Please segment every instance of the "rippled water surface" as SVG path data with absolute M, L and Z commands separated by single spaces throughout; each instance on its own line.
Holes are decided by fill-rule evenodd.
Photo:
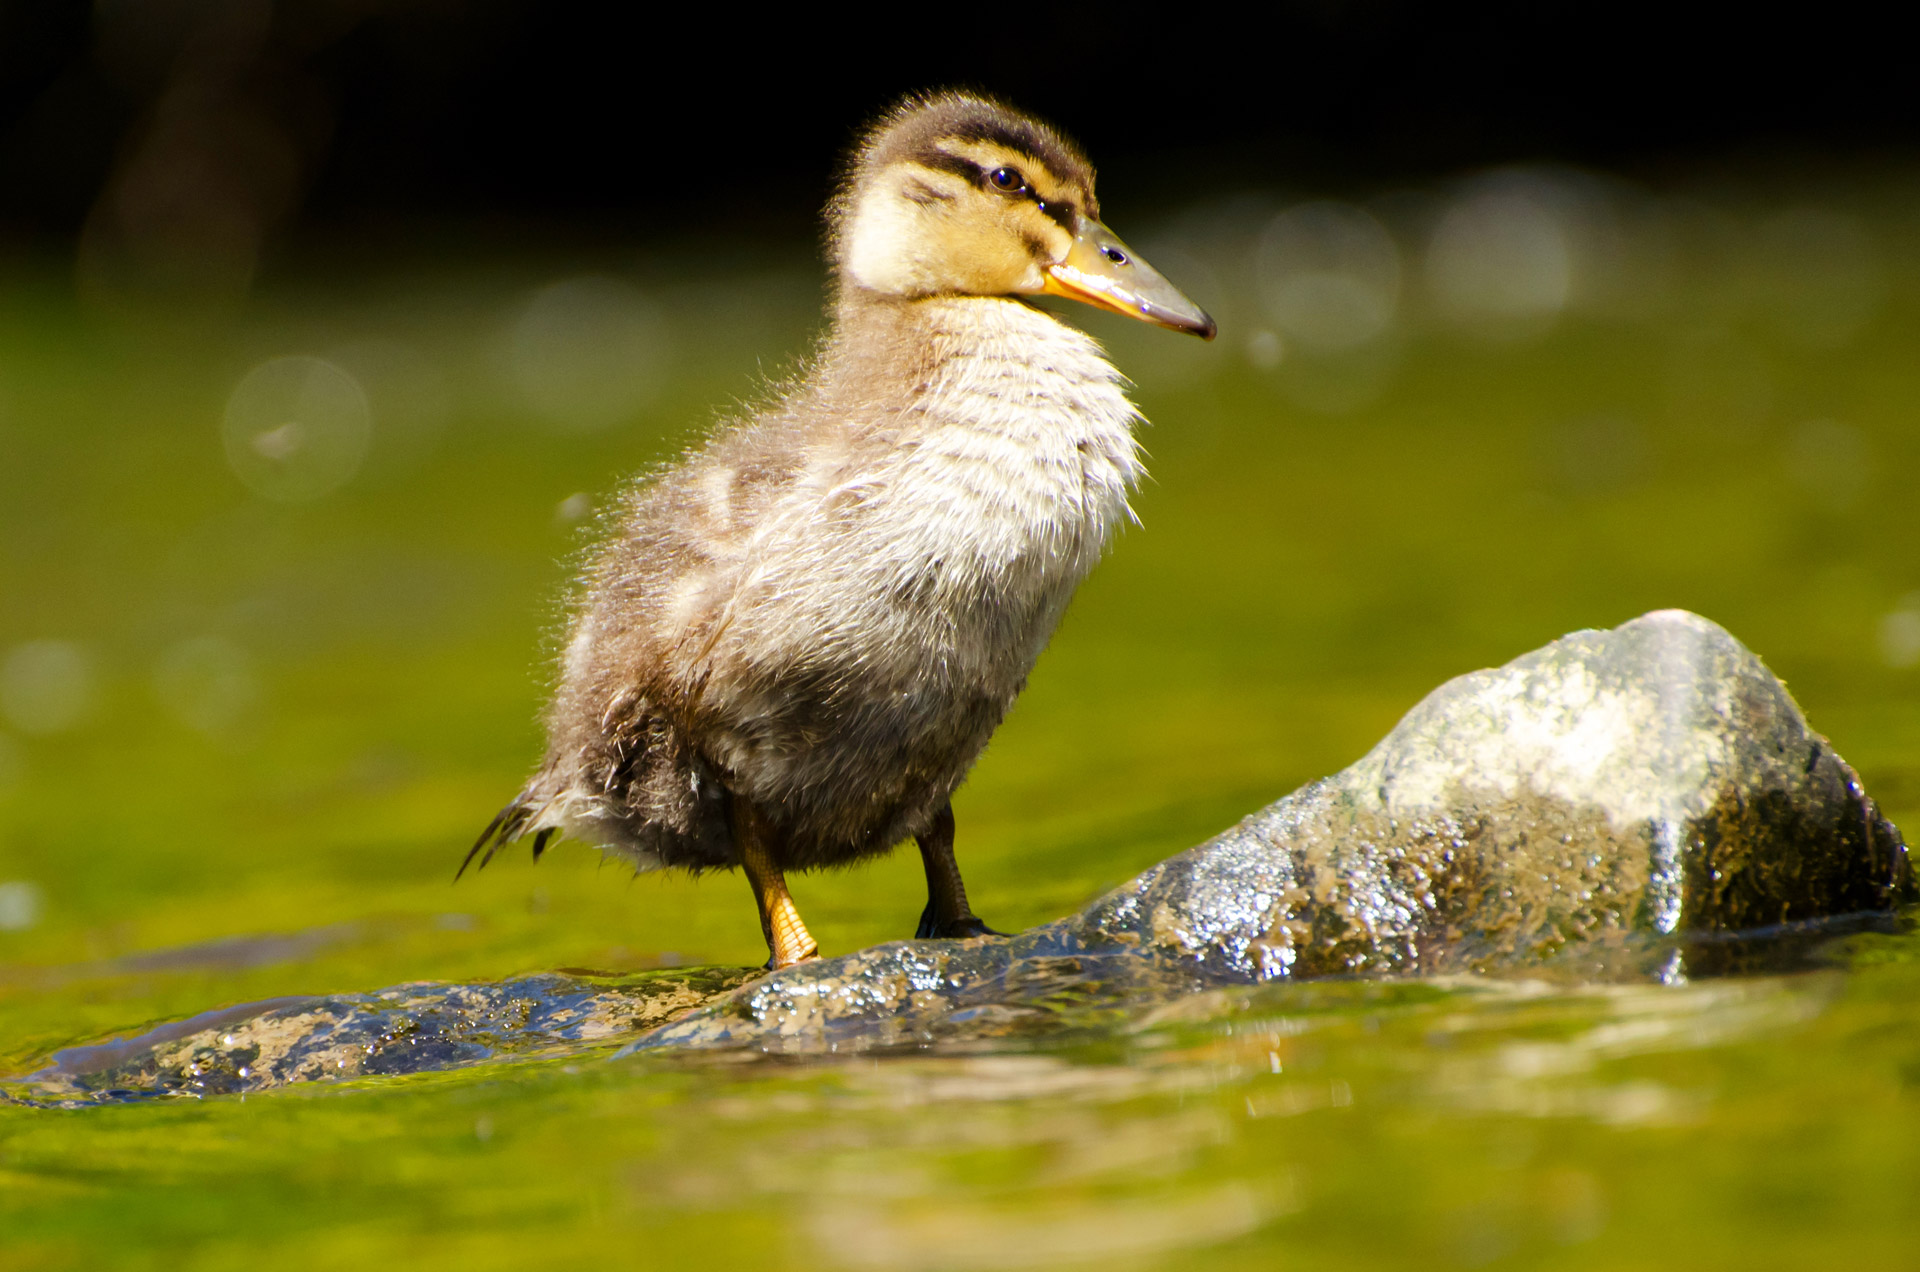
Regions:
M 0 1077 L 28 1074 L 54 1053 L 250 1001 L 547 972 L 750 964 L 762 956 L 751 900 L 737 877 L 631 879 L 574 845 L 449 883 L 460 853 L 536 756 L 535 712 L 570 559 L 621 476 L 662 459 L 806 347 L 818 286 L 806 256 L 691 242 L 670 251 L 455 261 L 283 278 L 237 312 L 75 306 L 62 273 L 9 264 L 0 328 Z M 1437 682 L 1585 627 L 1679 605 L 1721 622 L 1765 657 L 1898 823 L 1920 826 L 1920 542 L 1910 500 L 1920 455 L 1920 183 L 1902 171 L 1853 172 L 1787 188 L 1726 176 L 1655 192 L 1570 172 L 1522 170 L 1347 200 L 1256 195 L 1112 222 L 1222 320 L 1214 346 L 1082 314 L 1139 384 L 1154 478 L 956 807 L 975 907 L 1003 929 L 1045 921 L 1366 749 Z M 855 1268 L 1900 1265 L 1920 1232 L 1920 943 L 1899 934 L 1847 937 L 1799 974 L 1665 986 L 1506 982 L 1301 985 L 1215 994 L 947 1052 L 804 1060 L 627 1056 L 613 1038 L 431 1073 L 65 1110 L 0 1102 L 0 1266 L 341 1267 L 416 1257 L 475 1267 L 685 1265 Z M 917 860 L 796 881 L 802 911 L 830 953 L 907 935 L 922 904 Z

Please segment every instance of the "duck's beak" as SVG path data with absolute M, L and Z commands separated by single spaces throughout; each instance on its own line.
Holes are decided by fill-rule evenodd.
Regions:
M 1217 330 L 1214 320 L 1136 254 L 1102 223 L 1084 216 L 1066 259 L 1047 269 L 1043 291 L 1212 340 Z

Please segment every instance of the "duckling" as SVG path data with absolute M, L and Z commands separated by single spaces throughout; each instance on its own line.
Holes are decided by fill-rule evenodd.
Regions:
M 1127 497 L 1143 473 L 1134 428 L 1143 421 L 1099 343 L 1030 302 L 1051 293 L 1211 340 L 1216 324 L 1101 223 L 1092 166 L 1048 125 L 982 96 L 946 93 L 907 100 L 867 131 L 827 212 L 833 281 L 831 326 L 807 373 L 756 415 L 719 427 L 701 447 L 626 492 L 615 531 L 589 563 L 546 719 L 546 762 L 482 834 L 464 863 L 530 834 L 535 860 L 556 833 L 584 840 L 638 868 L 742 869 L 753 891 L 774 969 L 818 955 L 787 888 L 784 873 L 873 859 L 912 837 L 923 855 L 929 897 L 915 936 L 952 939 L 993 933 L 972 911 L 954 854 L 953 795 L 1012 704 L 1075 591 L 1131 512 Z

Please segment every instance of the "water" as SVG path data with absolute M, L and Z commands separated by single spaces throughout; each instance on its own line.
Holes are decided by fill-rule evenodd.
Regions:
M 0 308 L 0 1074 L 26 1074 L 54 1054 L 242 1002 L 586 968 L 611 976 L 763 958 L 751 901 L 737 877 L 629 879 L 576 846 L 448 882 L 460 853 L 535 758 L 534 714 L 571 555 L 620 476 L 664 457 L 804 347 L 818 292 L 805 256 L 697 243 L 649 256 L 454 261 L 279 283 L 241 312 L 164 320 L 75 309 L 60 275 L 21 269 Z M 1775 668 L 1897 823 L 1920 825 L 1920 557 L 1908 499 L 1920 448 L 1912 175 L 1878 170 L 1775 191 L 1756 180 L 1650 194 L 1564 173 L 1509 174 L 1290 217 L 1288 198 L 1233 199 L 1114 224 L 1223 322 L 1214 346 L 1081 313 L 1139 384 L 1154 478 L 956 807 L 975 909 L 1002 930 L 1043 922 L 1362 752 L 1435 683 L 1581 628 L 1680 605 L 1723 623 Z M 1909 1247 L 1920 1069 L 1920 948 L 1910 936 L 1860 934 L 1797 975 L 1675 985 L 1325 984 L 1217 994 L 945 1053 L 846 1060 L 611 1058 L 618 1040 L 434 1073 L 64 1111 L 0 1105 L 0 1243 L 8 1267 L 344 1265 L 418 1257 L 482 1268 L 624 1263 L 815 1267 L 1776 1265 L 1899 1262 Z M 918 862 L 797 880 L 803 914 L 829 953 L 907 935 L 921 906 Z M 317 358 L 356 383 L 371 423 L 360 452 L 356 409 L 304 418 L 229 426 L 250 372 L 282 357 Z M 622 300 L 580 366 L 614 368 L 576 411 L 519 370 L 535 316 L 588 340 L 596 312 L 549 313 L 573 294 Z

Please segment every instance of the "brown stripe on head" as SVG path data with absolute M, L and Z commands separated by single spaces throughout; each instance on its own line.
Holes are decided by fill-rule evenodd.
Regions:
M 1094 169 L 1076 145 L 1048 125 L 988 97 L 964 92 L 944 92 L 906 98 L 869 128 L 855 148 L 828 215 L 836 231 L 846 215 L 852 193 L 867 178 L 893 162 L 909 160 L 979 181 L 988 169 L 984 165 L 996 151 L 1010 154 L 1049 202 L 1069 201 L 1089 216 L 1098 219 Z

